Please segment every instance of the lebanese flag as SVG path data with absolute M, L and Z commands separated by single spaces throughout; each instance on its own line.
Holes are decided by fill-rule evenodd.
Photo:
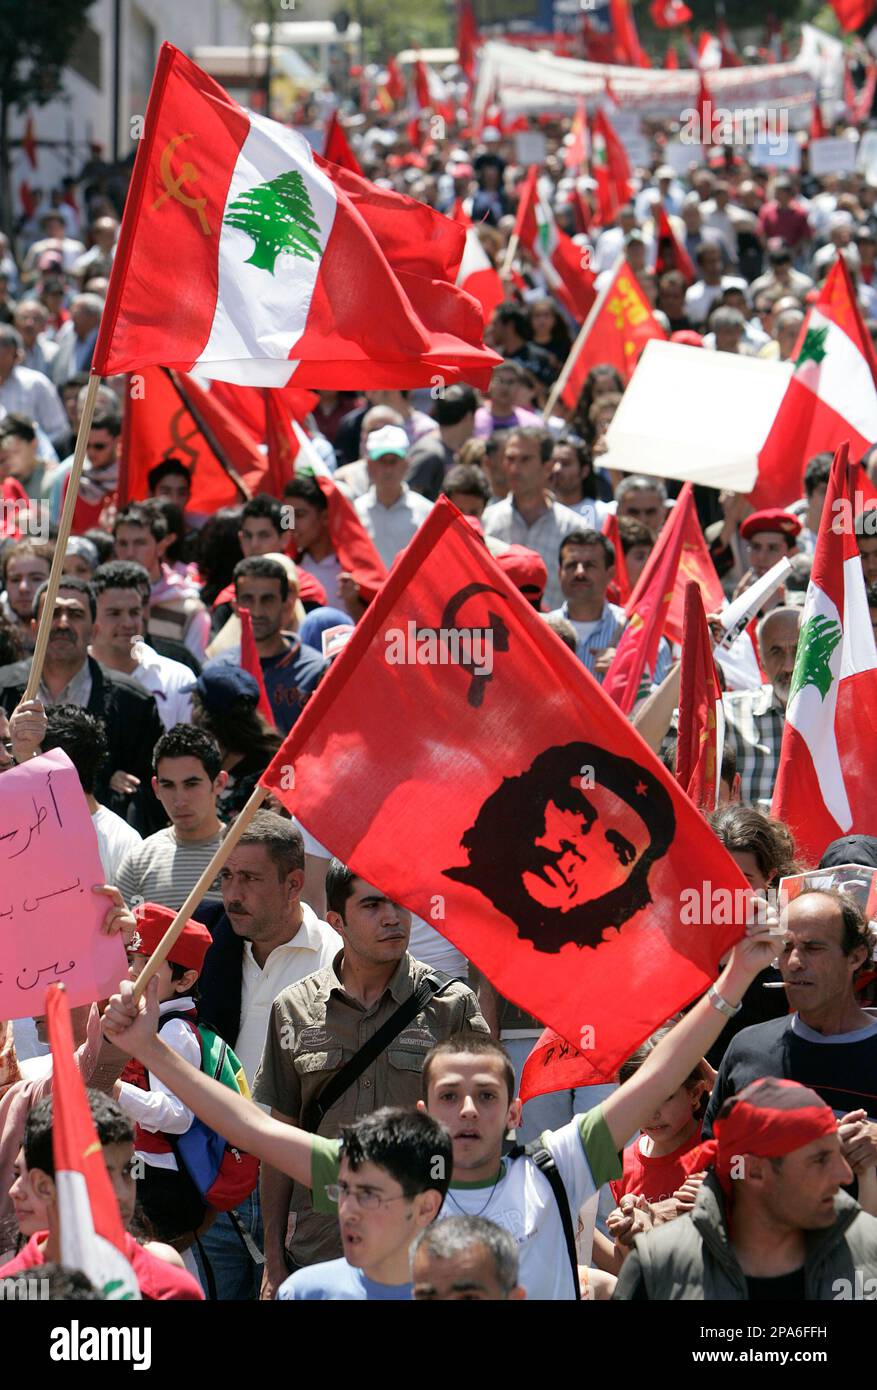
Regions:
M 36 170 L 38 162 L 37 145 L 33 116 L 29 113 L 27 117 L 21 143 L 22 149 L 32 169 Z
M 471 0 L 459 0 L 457 22 L 458 65 L 471 83 L 474 78 L 476 54 L 479 41 L 479 33 Z
M 689 529 L 691 516 L 696 517 L 692 487 L 687 483 L 682 489 L 626 607 L 628 621 L 603 683 L 603 690 L 626 716 L 630 714 L 637 701 L 644 670 L 654 671 L 659 642 L 666 623 L 675 587 L 684 538 Z
M 790 826 L 802 855 L 815 865 L 832 839 L 852 833 L 872 834 L 877 820 L 877 791 L 872 772 L 871 743 L 877 723 L 877 652 L 867 603 L 865 582 L 853 524 L 853 506 L 848 477 L 848 447 L 844 443 L 836 453 L 828 486 L 805 604 L 787 707 L 777 779 L 771 811 Z
M 274 387 L 286 384 L 329 389 L 404 387 L 429 384 L 438 373 L 447 384 L 463 380 L 486 388 L 499 357 L 483 347 L 479 306 L 454 286 L 465 240 L 461 228 L 419 202 L 384 190 L 315 155 L 297 132 L 238 106 L 219 85 L 170 44 L 163 43 L 148 104 L 145 139 L 140 141 L 92 369 L 103 376 L 159 364 L 245 385 Z
M 631 594 L 631 588 L 624 551 L 619 530 L 617 513 L 607 513 L 603 523 L 602 532 L 611 542 L 614 548 L 615 556 L 615 566 L 613 583 L 615 588 L 615 597 L 610 600 L 620 604 L 626 604 Z
M 724 736 L 724 713 L 721 688 L 714 660 L 704 605 L 697 583 L 688 582 L 685 590 L 676 764 L 676 780 L 696 806 L 710 814 L 718 805 Z
M 52 1137 L 60 1242 L 60 1264 L 83 1272 L 106 1300 L 140 1300 L 140 1289 L 126 1254 L 126 1236 L 93 1122 L 84 1084 L 75 1060 L 70 1008 L 62 985 L 52 985 L 47 989 L 45 1010 L 52 1057 Z
M 693 14 L 689 7 L 681 0 L 653 0 L 650 9 L 650 16 L 655 26 L 660 29 L 669 29 L 690 22 L 693 18 Z
M 593 271 L 584 268 L 582 251 L 557 224 L 550 206 L 541 196 L 538 189 L 538 166 L 531 165 L 521 190 L 514 233 L 538 263 L 549 289 L 564 305 L 577 321 L 584 322 L 595 299 Z
M 276 721 L 264 682 L 264 677 L 254 635 L 251 614 L 247 607 L 236 607 L 241 626 L 240 666 L 254 678 L 259 688 L 258 711 L 272 728 L 276 728 Z
M 622 259 L 596 299 L 586 322 L 571 351 L 574 357 L 568 378 L 561 392 L 561 399 L 571 410 L 577 406 L 588 373 L 596 364 L 611 363 L 627 382 L 631 378 L 639 356 L 647 342 L 653 337 L 666 338 L 666 334 L 654 316 L 650 304 L 626 260 Z
M 598 109 L 593 115 L 591 127 L 591 152 L 592 174 L 596 182 L 600 223 L 606 226 L 615 221 L 620 207 L 629 201 L 631 194 L 630 180 L 631 172 L 627 154 L 604 110 Z
M 748 495 L 754 508 L 787 507 L 802 496 L 805 465 L 816 453 L 835 450 L 847 440 L 853 457 L 859 460 L 877 440 L 877 395 L 874 352 L 857 304 L 845 261 L 838 257 L 803 325 L 795 363 L 770 362 L 663 342 L 648 343 L 607 434 L 606 467 L 637 472 L 647 451 L 651 475 L 687 480 Z M 739 400 L 746 400 L 746 411 L 738 410 Z
M 463 208 L 462 200 L 456 199 L 451 217 L 466 229 L 466 243 L 456 283 L 481 304 L 485 325 L 489 322 L 497 305 L 505 300 L 505 293 L 500 275 L 493 265 L 477 234 L 475 227 Z
M 687 251 L 676 236 L 663 203 L 661 203 L 656 221 L 657 249 L 655 273 L 659 276 L 671 270 L 677 270 L 685 277 L 688 284 L 693 284 L 698 277 Z
M 722 46 L 717 36 L 705 30 L 699 37 L 697 47 L 697 67 L 702 71 L 719 69 L 722 64 Z
M 260 491 L 268 491 L 269 462 L 245 427 L 224 405 L 185 374 L 151 366 L 132 378 L 125 396 L 118 502 L 119 506 L 148 496 L 148 471 L 165 458 L 176 457 L 192 472 L 191 508 L 194 512 L 211 513 L 222 507 L 236 504 Z
M 861 27 L 866 21 L 872 17 L 877 7 L 875 0 L 830 0 L 831 5 L 844 31 L 851 32 Z
M 506 998 L 533 1013 L 578 1045 L 587 1026 L 591 1079 L 609 1074 L 665 1018 L 702 993 L 743 928 L 730 925 L 685 926 L 679 904 L 701 896 L 704 880 L 733 889 L 746 886 L 739 870 L 676 783 L 584 668 L 521 596 L 460 513 L 443 497 L 429 514 L 260 781 L 353 871 L 433 924 L 469 958 Z
M 580 171 L 583 166 L 587 168 L 588 150 L 588 127 L 586 105 L 580 98 L 570 128 L 571 140 L 565 147 L 563 159 L 565 168 L 571 171 Z
M 849 441 L 851 455 L 858 460 L 877 440 L 877 358 L 858 305 L 845 259 L 838 257 L 829 273 L 819 296 L 807 314 L 796 350 L 794 371 L 771 430 L 759 455 L 758 480 L 749 498 L 756 509 L 789 505 L 801 497 L 805 465 L 816 453 L 836 450 L 842 442 Z
M 296 462 L 296 475 L 308 474 L 312 476 L 327 500 L 329 540 L 343 572 L 351 574 L 364 601 L 370 602 L 386 580 L 387 570 L 353 505 L 335 484 L 327 472 L 307 439 L 302 439 L 302 431 L 295 429 L 301 445 Z M 294 534 L 287 552 L 296 559 Z
M 683 533 L 678 572 L 670 605 L 664 625 L 664 633 L 674 644 L 684 641 L 685 597 L 688 584 L 693 582 L 697 588 L 706 612 L 710 613 L 720 611 L 725 605 L 724 591 L 704 537 L 695 508 L 687 508 L 683 524 Z
M 345 133 L 338 119 L 337 111 L 333 110 L 326 129 L 323 158 L 361 177 L 363 176 L 363 171 L 350 146 Z

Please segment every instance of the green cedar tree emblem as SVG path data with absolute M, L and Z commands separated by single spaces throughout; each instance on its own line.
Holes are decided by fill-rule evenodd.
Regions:
M 825 343 L 828 333 L 828 325 L 824 327 L 808 329 L 800 351 L 796 360 L 796 367 L 800 367 L 806 360 L 812 360 L 816 365 L 820 364 L 827 354 Z
M 822 615 L 814 615 L 803 624 L 799 638 L 796 658 L 790 687 L 789 704 L 800 689 L 809 684 L 816 685 L 824 702 L 833 680 L 829 664 L 832 654 L 842 638 L 842 627 L 836 620 Z
M 323 252 L 318 238 L 319 230 L 304 180 L 298 171 L 290 171 L 240 194 L 229 207 L 224 218 L 225 223 L 243 230 L 254 240 L 253 251 L 247 262 L 274 274 L 276 257 L 285 250 L 308 261 L 319 260 Z

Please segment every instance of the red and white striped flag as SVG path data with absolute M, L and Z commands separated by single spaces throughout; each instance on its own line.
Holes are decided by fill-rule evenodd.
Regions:
M 877 820 L 877 791 L 870 759 L 871 739 L 877 724 L 877 652 L 868 608 L 864 576 L 853 524 L 853 502 L 849 486 L 847 444 L 836 452 L 828 485 L 803 614 L 789 696 L 777 779 L 771 811 L 790 826 L 803 857 L 816 864 L 830 841 L 851 833 L 873 833 Z
M 550 206 L 540 194 L 538 187 L 538 166 L 532 165 L 521 189 L 514 232 L 537 262 L 544 276 L 550 292 L 559 298 L 575 319 L 584 322 L 595 299 L 594 276 L 581 249 L 557 224 Z
M 486 388 L 499 357 L 483 346 L 480 307 L 454 285 L 465 239 L 461 228 L 424 205 L 381 188 L 316 156 L 298 132 L 239 107 L 218 84 L 169 43 L 160 52 L 92 367 L 103 376 L 160 364 L 239 384 L 276 387 L 288 383 L 325 389 L 398 388 L 464 381 Z
M 53 1063 L 52 1089 L 53 1103 L 53 1151 L 60 1237 L 60 1260 L 63 1265 L 82 1271 L 107 1300 L 140 1299 L 140 1290 L 126 1251 L 126 1236 L 94 1126 L 82 1077 L 75 1063 L 70 1011 L 63 985 L 51 985 L 46 993 L 46 1016 Z

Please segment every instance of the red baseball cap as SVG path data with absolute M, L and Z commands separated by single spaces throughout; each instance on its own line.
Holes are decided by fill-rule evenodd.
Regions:
M 802 523 L 798 517 L 784 509 L 774 508 L 755 512 L 748 516 L 740 527 L 740 536 L 747 541 L 758 532 L 772 532 L 781 534 L 789 538 L 796 537 L 803 528 Z
M 535 607 L 539 610 L 547 579 L 547 568 L 541 556 L 533 550 L 518 544 L 512 544 L 501 554 L 494 556 L 496 562 L 523 596 Z
M 177 914 L 172 910 L 161 905 L 147 902 L 136 913 L 137 925 L 135 936 L 129 951 L 150 954 L 154 951 Z M 168 960 L 187 969 L 201 971 L 206 954 L 212 943 L 212 936 L 205 926 L 194 919 L 188 919 L 168 956 Z

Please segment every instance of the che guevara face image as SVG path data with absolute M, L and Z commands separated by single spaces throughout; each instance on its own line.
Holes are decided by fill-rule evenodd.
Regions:
M 446 877 L 473 886 L 514 923 L 519 936 L 540 951 L 555 953 L 568 943 L 596 948 L 607 928 L 617 928 L 650 902 L 649 875 L 654 863 L 665 855 L 676 832 L 672 800 L 662 784 L 638 763 L 587 743 L 574 743 L 544 750 L 521 776 L 505 778 L 496 791 L 484 802 L 473 825 L 463 834 L 460 848 L 468 852 L 469 864 L 444 870 Z

